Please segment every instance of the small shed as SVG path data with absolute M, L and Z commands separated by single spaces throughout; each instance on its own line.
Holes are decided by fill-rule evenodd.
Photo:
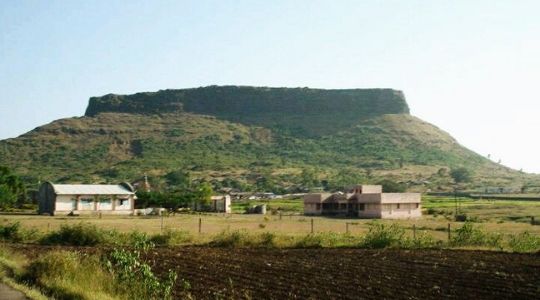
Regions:
M 226 213 L 231 213 L 231 197 L 228 195 L 215 195 L 210 197 L 210 202 L 206 205 L 202 205 L 198 202 L 192 202 L 192 209 L 195 211 L 206 211 Z
M 39 214 L 59 215 L 73 215 L 99 213 L 110 214 L 132 215 L 134 212 L 134 206 L 136 197 L 134 188 L 128 183 L 123 183 L 116 185 L 75 184 L 56 184 L 49 182 L 45 182 L 40 186 L 39 193 Z
M 220 195 L 218 196 L 211 196 L 211 203 L 212 209 L 216 212 L 232 213 L 231 212 L 231 197 L 228 195 Z

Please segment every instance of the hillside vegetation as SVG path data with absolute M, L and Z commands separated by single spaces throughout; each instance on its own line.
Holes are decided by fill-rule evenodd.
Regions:
M 249 190 L 285 192 L 321 186 L 327 189 L 338 189 L 346 185 L 359 182 L 374 182 L 386 178 L 407 183 L 410 190 L 451 190 L 452 182 L 449 172 L 452 168 L 465 167 L 473 171 L 473 186 L 498 185 L 520 186 L 525 183 L 538 181 L 538 177 L 518 172 L 496 164 L 459 145 L 451 136 L 436 127 L 408 114 L 408 107 L 401 92 L 390 90 L 328 90 L 234 87 L 211 87 L 185 90 L 170 90 L 126 96 L 109 95 L 91 99 L 85 116 L 59 120 L 38 128 L 17 138 L 0 141 L 0 164 L 9 166 L 31 183 L 46 180 L 61 182 L 114 182 L 140 179 L 146 172 L 157 187 L 164 184 L 163 178 L 167 173 L 180 170 L 190 172 L 194 178 L 211 182 L 215 188 L 228 187 Z

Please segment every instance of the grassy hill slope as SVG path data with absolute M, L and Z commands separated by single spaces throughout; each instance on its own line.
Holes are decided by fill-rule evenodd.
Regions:
M 217 187 L 223 186 L 251 190 L 293 191 L 305 187 L 322 185 L 331 188 L 359 182 L 375 182 L 383 178 L 407 182 L 411 190 L 449 190 L 451 185 L 448 169 L 465 165 L 475 172 L 475 185 L 520 185 L 525 182 L 538 181 L 538 177 L 521 173 L 496 164 L 462 147 L 449 135 L 434 126 L 409 115 L 405 105 L 399 114 L 369 113 L 334 126 L 331 135 L 312 122 L 320 116 L 298 122 L 296 113 L 282 112 L 283 118 L 291 121 L 273 123 L 269 114 L 259 112 L 264 118 L 251 121 L 249 116 L 235 123 L 221 109 L 216 117 L 186 112 L 185 102 L 182 109 L 167 113 L 160 111 L 146 111 L 138 105 L 138 111 L 125 112 L 129 106 L 120 103 L 116 112 L 110 107 L 103 106 L 100 112 L 97 108 L 93 99 L 85 117 L 57 120 L 14 139 L 0 141 L 0 163 L 13 168 L 31 183 L 46 180 L 61 182 L 115 182 L 140 178 L 146 172 L 157 186 L 163 183 L 163 175 L 176 170 L 190 171 L 195 178 L 211 181 Z M 301 136 L 298 130 L 286 130 L 294 121 L 311 134 Z

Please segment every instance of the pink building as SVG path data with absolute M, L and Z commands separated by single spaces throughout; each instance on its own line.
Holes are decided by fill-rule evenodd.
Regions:
M 337 215 L 366 218 L 403 219 L 421 217 L 421 197 L 420 193 L 383 193 L 381 185 L 357 185 L 351 189 L 351 193 L 318 193 L 308 194 L 304 196 L 304 213 L 307 215 Z

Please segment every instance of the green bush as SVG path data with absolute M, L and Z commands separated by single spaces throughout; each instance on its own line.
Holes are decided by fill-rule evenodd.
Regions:
M 271 248 L 276 247 L 276 235 L 273 233 L 267 232 L 260 234 L 260 245 L 263 247 Z
M 348 234 L 344 234 L 331 232 L 324 232 L 322 233 L 309 234 L 304 236 L 299 239 L 294 243 L 294 247 L 301 248 L 312 248 L 335 247 L 348 247 L 352 246 L 357 243 L 357 239 L 353 236 Z
M 0 226 L 0 236 L 3 241 L 16 242 L 20 242 L 26 239 L 26 235 L 21 228 L 20 223 L 18 222 L 12 222 L 14 223 L 9 223 L 5 225 Z
M 96 256 L 90 256 L 76 252 L 62 251 L 52 251 L 42 255 L 28 265 L 23 279 L 27 282 L 34 284 L 51 297 L 57 299 L 114 299 L 116 294 L 122 298 L 129 298 L 125 295 L 121 296 L 115 288 L 114 283 L 110 276 L 103 268 L 100 259 Z
M 369 225 L 369 229 L 368 233 L 364 237 L 360 244 L 361 247 L 370 248 L 377 248 L 398 247 L 402 245 L 404 240 L 403 239 L 405 233 L 405 229 L 394 223 L 389 226 L 381 223 L 374 222 Z
M 172 230 L 168 229 L 163 234 L 159 234 L 153 235 L 149 240 L 157 245 L 178 245 L 188 243 L 193 241 L 193 235 L 189 231 L 177 230 Z
M 428 215 L 432 215 L 436 216 L 438 212 L 436 212 L 438 211 L 434 208 L 431 207 L 427 209 L 426 212 Z
M 298 240 L 295 244 L 296 249 L 297 248 L 322 248 L 324 243 L 324 239 L 322 235 L 320 234 L 309 234 L 305 236 L 304 236 Z
M 102 230 L 91 224 L 87 223 L 81 223 L 73 225 L 62 225 L 58 231 L 51 232 L 41 239 L 41 244 L 52 245 L 62 245 L 85 246 L 94 246 L 100 244 L 104 244 L 108 242 L 114 242 L 112 237 L 119 234 L 115 232 Z
M 267 232 L 262 233 L 258 234 L 250 234 L 244 230 L 236 230 L 234 231 L 224 231 L 217 235 L 213 237 L 209 244 L 210 246 L 217 247 L 239 248 L 246 247 L 257 247 L 272 248 L 278 246 L 278 236 L 273 233 Z
M 515 234 L 511 236 L 508 244 L 511 250 L 515 252 L 533 252 L 540 251 L 540 237 L 532 235 L 528 232 L 524 232 L 516 236 Z
M 416 238 L 409 238 L 405 239 L 402 245 L 405 248 L 415 249 L 438 248 L 442 246 L 441 240 L 440 242 L 436 240 L 430 235 L 426 232 L 419 232 L 421 233 L 417 234 Z
M 41 235 L 39 231 L 35 229 L 25 229 L 21 226 L 19 222 L 14 222 L 4 225 L 0 225 L 0 239 L 4 241 L 17 243 L 24 242 L 32 242 L 37 240 Z
M 244 247 L 249 246 L 254 244 L 254 238 L 248 234 L 245 230 L 236 230 L 234 231 L 224 231 L 217 235 L 213 237 L 212 241 L 208 244 L 211 246 L 218 247 L 228 247 L 232 248 L 239 247 Z
M 494 234 L 486 233 L 481 229 L 479 227 L 475 227 L 472 223 L 467 221 L 463 225 L 463 226 L 455 230 L 454 234 L 451 236 L 450 245 L 453 246 L 475 246 L 496 247 L 501 248 L 502 236 L 498 234 Z
M 147 251 L 155 246 L 154 242 L 150 238 L 147 233 L 143 232 L 135 231 L 133 231 L 127 235 L 127 241 L 123 243 L 136 249 L 140 249 L 144 251 Z
M 115 249 L 108 255 L 107 264 L 109 270 L 116 280 L 119 288 L 124 290 L 125 293 L 129 293 L 137 299 L 171 299 L 172 290 L 177 278 L 176 272 L 169 270 L 167 278 L 163 279 L 158 278 L 153 272 L 150 266 L 145 262 L 141 260 L 140 251 L 137 249 L 133 250 Z

